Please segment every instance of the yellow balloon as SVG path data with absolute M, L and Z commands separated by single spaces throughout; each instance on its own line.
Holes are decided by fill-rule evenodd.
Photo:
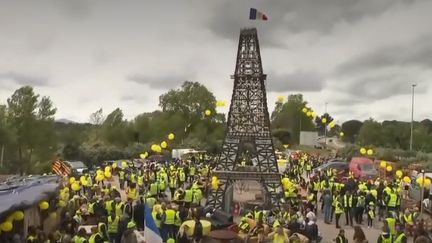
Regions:
M 86 186 L 90 183 L 86 180 L 82 180 L 84 181 L 81 181 L 81 184 L 84 186 Z
M 167 148 L 168 145 L 167 142 L 163 141 L 160 146 L 162 146 L 160 147 L 164 149 Z
M 210 116 L 211 114 L 211 110 L 207 109 L 206 111 L 205 109 L 205 114 L 206 116 Z
M 285 97 L 283 96 L 278 96 L 277 99 L 278 104 L 279 103 L 283 103 L 285 99 Z
M 16 211 L 11 215 L 13 219 L 13 220 L 18 221 L 20 221 L 24 219 L 24 212 L 19 210 L 20 211 Z
M 326 118 L 322 118 L 321 122 L 322 120 L 322 123 L 326 124 L 324 123 L 327 123 L 327 119 Z
M 216 180 L 211 182 L 212 188 L 212 189 L 217 190 L 219 187 L 219 182 L 220 181 Z
M 316 112 L 312 111 L 311 113 L 311 117 L 316 117 Z
M 105 171 L 99 170 L 97 170 L 96 173 L 96 175 L 98 175 L 102 174 L 103 176 L 104 172 Z
M 76 182 L 71 185 L 71 189 L 74 191 L 79 191 L 81 188 L 79 183 Z
M 175 137 L 174 133 L 170 133 L 168 136 L 169 141 L 170 140 L 174 140 L 175 138 Z
M 303 113 L 307 113 L 308 111 L 308 110 L 305 106 L 302 110 Z
M 212 181 L 217 181 L 219 179 L 215 176 L 213 176 L 212 179 Z
M 312 116 L 312 113 L 309 111 L 307 111 L 306 114 L 308 117 Z
M 403 177 L 403 181 L 406 183 L 411 183 L 411 179 L 407 176 L 404 176 L 406 177 Z
M 388 165 L 386 168 L 387 171 L 390 172 L 391 172 L 393 168 L 392 167 L 391 165 Z
M 104 180 L 104 175 L 102 174 L 98 174 L 100 175 L 97 175 L 95 179 L 97 179 L 95 180 L 99 182 Z
M 369 149 L 368 148 L 367 153 L 369 156 L 373 155 L 373 150 L 372 149 Z
M 340 132 L 339 134 L 342 138 L 344 136 L 344 132 Z
M 128 166 L 127 162 L 126 161 L 122 161 L 121 166 L 123 168 L 127 168 Z
M 146 157 L 145 154 L 140 154 L 140 158 L 143 159 L 147 158 Z
M 117 168 L 117 162 L 113 162 L 111 166 L 113 169 Z
M 104 172 L 108 171 L 111 171 L 111 167 L 110 166 L 106 166 L 104 170 L 106 171 Z
M 69 179 L 69 183 L 72 184 L 76 181 L 75 177 L 70 177 Z
M 162 152 L 162 150 L 161 146 L 157 145 L 156 144 L 156 148 L 155 152 L 160 153 Z
M 329 125 L 330 129 L 331 128 L 335 127 L 336 124 L 334 122 L 330 122 Z
M 385 162 L 383 159 L 380 163 L 380 167 L 382 168 L 386 168 L 387 166 L 386 160 Z
M 367 150 L 366 149 L 362 147 L 361 149 L 360 147 L 360 153 L 363 155 L 367 153 Z
M 49 203 L 47 201 L 43 201 L 39 203 L 39 207 L 41 210 L 45 210 L 49 208 Z
M 80 182 L 84 181 L 85 179 L 86 181 L 86 177 L 84 176 L 80 176 Z
M 395 173 L 398 178 L 401 178 L 403 176 L 403 172 L 401 170 L 397 170 L 396 173 Z
M 0 227 L 1 231 L 5 232 L 9 232 L 13 229 L 13 225 L 12 222 L 8 221 L 6 221 L 2 223 L 1 222 Z
M 104 176 L 107 178 L 111 178 L 112 175 L 110 171 L 105 171 Z
M 52 219 L 52 220 L 57 218 L 57 213 L 55 212 L 53 212 L 49 214 L 49 218 Z
M 153 144 L 151 147 L 151 149 L 152 151 L 157 152 L 158 148 L 158 145 L 157 144 Z

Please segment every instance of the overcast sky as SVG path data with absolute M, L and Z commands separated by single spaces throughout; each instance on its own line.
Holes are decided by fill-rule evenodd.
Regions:
M 432 90 L 431 84 L 432 64 L 432 1 L 424 0 L 270 0 L 160 1 L 93 0 L 11 1 L 2 0 L 0 4 L 0 103 L 4 103 L 14 90 L 24 85 L 33 85 L 38 94 L 50 96 L 58 110 L 57 119 L 64 118 L 82 122 L 88 121 L 89 114 L 100 108 L 108 113 L 117 107 L 121 108 L 129 119 L 141 113 L 158 109 L 158 96 L 187 80 L 203 82 L 219 99 L 229 101 L 232 89 L 232 81 L 229 77 L 233 75 L 240 27 L 258 27 L 264 72 L 268 75 L 267 82 L 269 105 L 272 111 L 277 96 L 301 92 L 318 113 L 324 111 L 324 103 L 328 101 L 328 112 L 341 122 L 350 119 L 365 119 L 373 117 L 379 120 L 390 119 L 409 120 L 411 105 L 411 83 L 417 83 L 416 94 L 415 119 L 431 118 Z M 255 7 L 269 15 L 267 22 L 248 21 L 249 7 Z

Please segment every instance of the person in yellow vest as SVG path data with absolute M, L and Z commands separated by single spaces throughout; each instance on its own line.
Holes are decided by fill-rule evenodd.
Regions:
M 377 243 L 393 243 L 393 238 L 389 231 L 389 229 L 386 224 L 382 228 L 382 233 L 378 236 Z
M 123 214 L 124 207 L 124 203 L 121 199 L 120 197 L 116 197 L 115 200 L 115 207 L 114 205 L 115 211 L 115 215 L 121 217 Z
M 407 208 L 404 213 L 402 217 L 402 222 L 404 223 L 405 229 L 408 234 L 413 235 L 414 230 L 414 226 L 415 224 L 413 215 L 409 210 L 408 208 Z
M 193 197 L 192 204 L 199 206 L 201 206 L 201 202 L 202 198 L 203 198 L 201 189 L 198 188 L 193 190 Z
M 136 188 L 136 184 L 135 183 L 131 183 L 130 187 L 128 187 L 127 191 L 126 189 L 127 200 L 131 202 L 135 201 L 137 199 L 138 193 Z
M 83 224 L 84 222 L 83 218 L 82 217 L 80 209 L 79 211 L 78 209 L 73 217 L 74 221 L 75 221 L 77 226 L 79 226 Z
M 373 221 L 375 217 L 375 206 L 373 201 L 369 202 L 369 203 L 366 208 L 367 214 L 367 224 L 368 228 L 371 228 L 373 225 Z
M 287 243 L 289 242 L 288 235 L 284 230 L 285 229 L 281 226 L 278 226 L 275 230 L 272 236 L 271 235 L 272 241 L 274 243 Z
M 149 195 L 153 197 L 158 197 L 159 195 L 159 183 L 156 181 L 150 184 Z
M 393 216 L 391 212 L 389 212 L 388 211 L 387 216 L 385 220 L 385 223 L 388 227 L 390 233 L 393 237 L 395 236 L 397 232 L 396 231 L 396 220 Z
M 91 234 L 88 241 L 90 243 L 104 243 L 104 240 L 100 232 L 99 232 L 97 227 L 92 227 L 91 230 Z
M 185 190 L 184 192 L 183 188 L 179 188 L 175 191 L 173 201 L 178 202 L 183 200 L 185 195 Z
M 115 240 L 116 239 L 118 238 L 118 227 L 120 219 L 120 216 L 117 216 L 116 213 L 112 212 L 108 217 L 107 219 L 108 227 L 108 232 L 109 238 L 111 243 L 116 243 Z
M 401 224 L 397 224 L 396 227 L 397 233 L 394 239 L 394 243 L 407 243 L 407 236 L 406 236 L 402 225 Z
M 159 209 L 160 205 L 154 205 L 153 207 L 152 214 L 151 212 L 152 216 L 152 217 L 155 222 L 156 226 L 159 230 L 160 232 L 161 228 L 161 218 L 160 211 Z
M 393 189 L 391 189 L 387 198 L 387 211 L 395 211 L 397 205 L 398 197 L 399 197 L 398 194 L 395 193 Z
M 348 243 L 348 241 L 346 237 L 345 236 L 345 231 L 342 229 L 340 229 L 339 233 L 335 240 L 333 240 L 337 243 Z
M 120 169 L 118 173 L 118 175 L 120 187 L 121 190 L 124 190 L 125 175 L 125 171 L 122 169 Z
M 179 167 L 181 168 L 178 168 L 178 172 L 179 186 L 182 187 L 184 186 L 186 179 L 186 175 L 183 168 Z
M 353 226 L 353 213 L 353 197 L 352 195 L 348 190 L 343 197 L 342 203 L 344 210 L 346 221 L 346 225 L 350 225 Z
M 175 230 L 175 225 L 176 211 L 172 208 L 171 204 L 168 204 L 162 216 L 162 221 L 161 219 L 162 224 L 161 226 L 162 230 L 166 236 L 167 239 L 168 237 L 169 236 L 175 236 L 177 232 Z
M 36 228 L 33 226 L 29 226 L 28 229 L 28 235 L 26 241 L 28 243 L 33 243 L 37 242 L 38 239 L 37 238 Z
M 174 197 L 175 192 L 178 187 L 178 182 L 177 175 L 178 174 L 174 173 L 169 177 L 169 186 L 171 194 L 171 198 L 175 198 Z
M 191 202 L 192 204 L 193 197 L 193 193 L 192 189 L 187 189 L 186 191 L 185 189 L 185 194 L 184 199 L 185 207 L 190 207 Z
M 196 168 L 194 164 L 190 163 L 188 169 L 189 183 L 192 183 L 194 176 L 195 178 L 196 172 Z
M 341 214 L 344 212 L 343 207 L 339 199 L 341 198 L 337 197 L 334 200 L 335 214 L 336 228 L 340 228 L 339 221 Z
M 87 235 L 86 230 L 84 228 L 80 228 L 77 233 L 78 234 L 74 236 L 72 240 L 73 240 L 73 243 L 88 243 L 88 239 L 87 241 L 86 236 Z
M 114 200 L 113 200 L 109 198 L 111 197 L 107 196 L 103 199 L 105 199 L 105 209 L 107 213 L 107 215 L 111 215 L 111 212 L 115 211 L 114 210 Z
M 239 232 L 245 234 L 249 233 L 250 227 L 249 222 L 248 224 L 247 219 L 246 217 L 242 217 L 239 225 Z

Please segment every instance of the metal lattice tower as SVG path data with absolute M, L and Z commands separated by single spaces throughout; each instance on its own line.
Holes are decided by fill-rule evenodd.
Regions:
M 234 85 L 228 118 L 227 129 L 220 157 L 216 169 L 212 174 L 220 180 L 220 187 L 216 190 L 213 188 L 207 199 L 207 204 L 219 209 L 223 208 L 224 197 L 227 187 L 236 181 L 241 180 L 254 180 L 260 182 L 267 194 L 268 202 L 275 206 L 279 206 L 278 194 L 277 192 L 280 187 L 280 177 L 271 136 L 269 113 L 268 113 L 265 83 L 266 76 L 263 72 L 258 39 L 256 28 L 241 29 L 240 34 L 237 57 L 235 73 L 232 77 L 234 80 Z M 239 145 L 247 142 L 252 144 L 256 150 L 256 160 L 258 164 L 253 171 L 238 171 Z

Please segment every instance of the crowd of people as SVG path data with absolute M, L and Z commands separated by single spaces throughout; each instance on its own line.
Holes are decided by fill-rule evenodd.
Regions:
M 61 219 L 56 231 L 48 234 L 38 228 L 30 227 L 26 240 L 16 239 L 12 242 L 45 243 L 63 242 L 68 243 L 141 243 L 142 233 L 145 227 L 145 210 L 147 206 L 164 242 L 171 243 L 202 242 L 204 227 L 201 219 L 209 216 L 202 207 L 211 188 L 211 172 L 214 167 L 209 160 L 193 158 L 189 160 L 175 160 L 168 162 L 120 163 L 108 164 L 95 171 L 80 175 L 63 178 L 62 187 L 56 199 L 56 209 Z M 255 238 L 254 242 L 272 242 L 276 243 L 299 242 L 320 242 L 324 235 L 331 232 L 321 232 L 317 222 L 318 217 L 322 217 L 325 224 L 334 224 L 334 241 L 338 243 L 376 241 L 380 243 L 406 243 L 411 235 L 416 242 L 430 242 L 428 231 L 417 207 L 402 208 L 402 193 L 406 185 L 400 179 L 384 178 L 362 180 L 349 175 L 344 177 L 339 175 L 337 171 L 331 169 L 319 171 L 314 169 L 327 162 L 327 158 L 301 153 L 296 153 L 286 159 L 285 169 L 281 175 L 280 207 L 256 206 L 250 210 L 243 209 L 235 227 L 229 228 L 239 233 L 246 243 Z M 363 229 L 372 227 L 379 228 L 383 230 L 377 239 L 367 239 Z M 345 235 L 346 227 L 352 227 L 354 231 L 354 239 L 348 239 Z M 239 166 L 243 170 L 248 166 L 244 161 L 240 161 Z M 184 224 L 188 221 L 194 224 Z
M 200 205 L 206 191 L 205 182 L 209 175 L 210 171 L 209 163 L 194 158 L 193 161 L 184 162 L 179 160 L 168 163 L 163 162 L 130 163 L 122 162 L 121 167 L 114 163 L 93 172 L 77 176 L 71 176 L 63 178 L 63 185 L 56 200 L 56 207 L 61 219 L 56 231 L 48 234 L 38 228 L 29 227 L 27 239 L 22 240 L 17 237 L 14 242 L 43 243 L 52 243 L 56 242 L 69 243 L 139 243 L 144 242 L 141 233 L 144 229 L 145 206 L 149 207 L 154 221 L 159 230 L 164 242 L 201 242 L 203 227 L 200 220 L 203 214 L 195 209 Z M 183 223 L 189 220 L 195 223 L 192 227 Z M 103 176 L 107 170 L 110 177 Z M 96 225 L 88 229 L 86 225 Z M 192 231 L 192 235 L 187 233 Z
M 356 178 L 350 173 L 345 176 L 338 175 L 338 171 L 333 169 L 321 170 L 313 170 L 328 160 L 327 159 L 309 155 L 304 153 L 299 153 L 289 158 L 286 169 L 283 173 L 282 183 L 284 191 L 280 210 L 262 210 L 258 208 L 244 213 L 239 227 L 243 233 L 258 237 L 263 242 L 270 237 L 275 243 L 296 242 L 300 237 L 311 242 L 320 242 L 322 238 L 317 222 L 317 218 L 321 213 L 325 224 L 334 224 L 339 233 L 334 240 L 338 243 L 347 242 L 342 225 L 354 228 L 354 237 L 353 242 L 360 242 L 375 241 L 379 243 L 393 242 L 398 243 L 406 243 L 410 235 L 417 242 L 431 242 L 424 220 L 420 216 L 419 208 L 415 206 L 411 208 L 401 208 L 402 191 L 408 189 L 408 185 L 395 176 L 387 178 L 363 179 Z M 383 231 L 377 239 L 366 239 L 363 229 L 379 227 Z M 263 224 L 272 225 L 272 233 L 265 235 L 263 228 Z M 252 229 L 248 226 L 247 218 L 260 222 Z

